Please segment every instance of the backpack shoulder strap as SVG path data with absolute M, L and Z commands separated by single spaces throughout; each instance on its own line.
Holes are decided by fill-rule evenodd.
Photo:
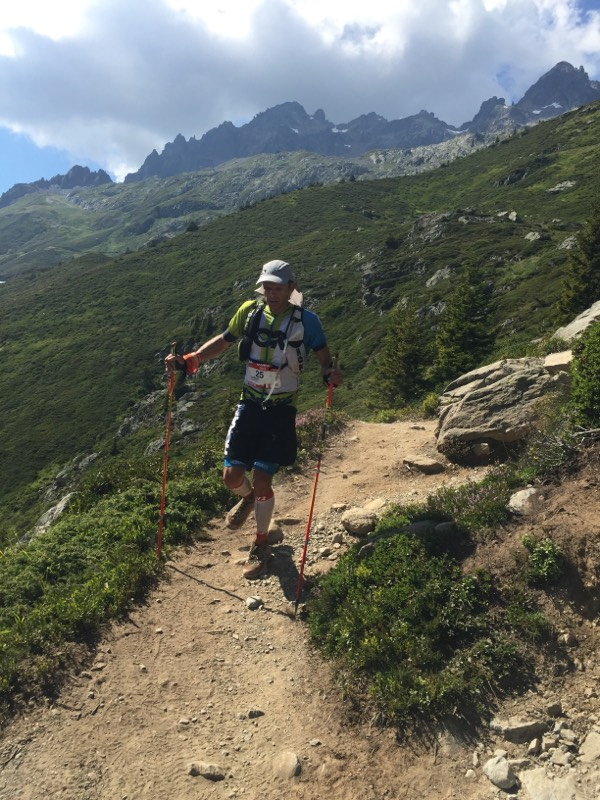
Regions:
M 244 336 L 248 335 L 252 338 L 259 325 L 262 312 L 265 306 L 265 302 L 258 299 L 254 301 L 254 305 L 247 316 L 244 331 Z
M 246 361 L 249 357 L 250 351 L 255 334 L 257 333 L 265 304 L 264 300 L 256 299 L 245 321 L 243 334 L 238 346 L 238 354 L 241 361 Z

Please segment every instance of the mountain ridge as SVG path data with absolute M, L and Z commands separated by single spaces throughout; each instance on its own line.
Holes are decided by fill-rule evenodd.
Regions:
M 155 150 L 148 156 L 138 171 L 125 176 L 125 183 L 143 180 L 149 177 L 169 177 L 180 171 L 190 171 L 219 164 L 232 159 L 261 153 L 303 150 L 324 155 L 356 157 L 374 149 L 385 148 L 401 149 L 438 144 L 451 139 L 461 133 L 492 134 L 528 126 L 544 119 L 548 119 L 600 98 L 600 88 L 592 82 L 582 66 L 578 70 L 567 62 L 561 61 L 536 81 L 516 104 L 507 107 L 504 98 L 492 98 L 483 102 L 475 118 L 457 128 L 437 118 L 434 113 L 424 110 L 408 117 L 389 121 L 375 112 L 364 114 L 346 123 L 333 123 L 327 120 L 324 111 L 320 109 L 310 116 L 298 102 L 283 103 L 258 114 L 248 123 L 237 128 L 229 121 L 209 131 L 198 140 L 193 136 L 187 142 L 181 134 L 160 153 Z
M 578 69 L 562 60 L 537 80 L 517 103 L 507 106 L 504 98 L 494 96 L 482 102 L 479 110 L 473 119 L 456 127 L 437 118 L 434 113 L 424 110 L 404 118 L 389 121 L 375 112 L 368 112 L 348 122 L 335 123 L 328 121 L 322 108 L 309 115 L 297 101 L 287 101 L 259 113 L 249 122 L 239 127 L 227 120 L 208 131 L 198 140 L 194 135 L 188 140 L 180 133 L 158 153 L 156 149 L 151 152 L 137 171 L 126 175 L 124 183 L 137 183 L 152 177 L 164 178 L 217 166 L 232 160 L 267 153 L 286 153 L 302 151 L 328 156 L 347 158 L 363 156 L 370 151 L 381 149 L 409 150 L 416 147 L 429 147 L 451 141 L 463 134 L 490 136 L 503 134 L 556 116 L 600 98 L 600 82 L 591 80 L 581 65 Z M 76 165 L 66 174 L 29 183 L 17 183 L 0 196 L 0 208 L 8 206 L 25 195 L 49 189 L 59 190 L 94 187 L 114 182 L 104 170 L 92 173 L 89 169 Z

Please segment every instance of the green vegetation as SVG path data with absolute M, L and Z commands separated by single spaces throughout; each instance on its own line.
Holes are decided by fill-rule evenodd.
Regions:
M 596 322 L 587 329 L 573 347 L 574 362 L 572 372 L 572 385 L 573 413 L 575 417 L 575 422 L 581 426 L 591 428 L 600 426 L 600 323 Z
M 366 182 L 358 180 L 283 194 L 226 216 L 213 211 L 210 224 L 192 225 L 172 239 L 114 258 L 94 251 L 49 269 L 24 270 L 1 287 L 3 435 L 0 444 L 0 694 L 4 700 L 51 685 L 71 643 L 90 644 L 105 622 L 139 599 L 161 572 L 154 554 L 166 396 L 162 361 L 174 339 L 183 349 L 223 328 L 237 305 L 252 294 L 258 268 L 268 257 L 283 257 L 295 264 L 308 307 L 318 312 L 347 378 L 336 394 L 331 433 L 348 415 L 367 416 L 376 408 L 390 419 L 415 400 L 430 414 L 435 405 L 435 384 L 500 353 L 516 354 L 552 331 L 568 253 L 559 247 L 568 235 L 579 231 L 594 195 L 600 170 L 596 104 L 539 126 L 428 175 Z M 484 482 L 438 493 L 420 507 L 398 508 L 375 532 L 372 552 L 351 551 L 321 584 L 312 601 L 309 620 L 315 639 L 336 662 L 354 696 L 368 692 L 381 717 L 399 724 L 418 715 L 452 713 L 459 698 L 479 703 L 491 692 L 509 691 L 514 674 L 532 677 L 527 642 L 543 642 L 546 630 L 530 586 L 511 585 L 484 571 L 464 572 L 462 557 L 506 521 L 506 502 L 512 490 L 556 467 L 574 447 L 571 430 L 552 428 L 534 442 L 525 460 L 498 470 Z M 202 367 L 192 384 L 199 390 L 186 417 L 193 431 L 174 430 L 169 468 L 165 548 L 200 534 L 209 515 L 220 512 L 227 497 L 219 478 L 223 432 L 239 389 L 240 367 L 233 347 L 223 358 Z M 597 325 L 575 348 L 573 394 L 567 419 L 583 426 L 598 425 L 600 357 Z M 326 393 L 315 364 L 308 366 L 298 422 L 302 457 L 314 458 Z M 41 534 L 30 535 L 39 514 L 68 491 L 76 493 L 61 520 Z M 406 530 L 406 524 L 426 520 L 454 523 L 456 534 L 447 545 L 430 531 L 422 535 Z M 551 574 L 559 554 L 533 546 L 538 570 Z M 179 384 L 175 398 L 187 402 L 190 386 Z M 514 184 L 504 179 L 519 168 L 526 177 Z M 22 238 L 37 220 L 20 219 Z M 565 180 L 574 187 L 559 193 L 550 190 Z M 373 403 L 373 378 L 384 402 Z M 141 212 L 131 208 L 131 225 Z
M 482 286 L 490 291 L 485 331 L 496 341 L 490 358 L 524 348 L 557 327 L 553 316 L 569 254 L 559 245 L 580 228 L 596 192 L 600 155 L 595 129 L 599 103 L 538 126 L 438 170 L 416 176 L 311 187 L 265 200 L 149 247 L 113 258 L 95 252 L 48 269 L 23 271 L 0 287 L 3 369 L 0 379 L 4 426 L 0 450 L 0 507 L 6 525 L 26 529 L 40 511 L 41 486 L 27 490 L 81 453 L 106 452 L 114 438 L 114 431 L 136 402 L 151 389 L 161 388 L 162 354 L 175 338 L 187 348 L 211 329 L 220 331 L 239 302 L 252 294 L 257 268 L 267 258 L 280 255 L 295 264 L 308 307 L 318 312 L 348 380 L 336 399 L 336 407 L 358 417 L 371 414 L 373 359 L 386 332 L 390 310 L 406 301 L 417 310 L 427 330 L 426 341 L 434 339 L 442 322 L 438 310 L 445 306 L 463 267 L 475 271 Z M 222 391 L 234 391 L 240 374 L 231 350 L 214 368 L 198 377 L 205 394 L 199 414 L 208 421 L 222 408 Z M 142 213 L 133 202 L 141 196 L 148 214 L 157 204 L 160 180 L 149 186 L 127 186 L 127 204 L 120 211 L 121 218 Z M 321 404 L 322 386 L 309 364 L 302 398 L 303 410 Z M 504 184 L 505 177 L 524 167 L 527 176 L 515 183 Z M 565 180 L 575 185 L 561 192 L 549 191 Z M 19 203 L 1 211 L 18 217 Z M 530 231 L 541 235 L 535 242 L 524 238 Z M 440 360 L 446 375 L 451 354 Z M 116 193 L 118 186 L 93 191 Z M 539 165 L 550 157 L 551 169 Z M 99 196 L 96 213 L 105 206 Z
M 490 287 L 484 285 L 482 277 L 473 269 L 465 268 L 460 275 L 448 297 L 447 306 L 442 317 L 435 339 L 435 354 L 431 370 L 431 378 L 438 384 L 446 382 L 479 366 L 491 351 L 492 339 L 489 326 L 490 313 L 489 304 Z
M 566 558 L 552 539 L 526 535 L 522 541 L 526 556 L 516 555 L 515 569 L 501 577 L 484 570 L 464 568 L 465 555 L 488 540 L 509 520 L 508 501 L 512 493 L 530 479 L 547 477 L 573 456 L 572 428 L 556 425 L 565 418 L 570 399 L 563 398 L 563 405 L 547 417 L 549 428 L 539 432 L 519 458 L 498 468 L 480 482 L 436 491 L 422 505 L 396 506 L 379 523 L 373 534 L 354 546 L 331 571 L 322 577 L 308 602 L 309 624 L 313 640 L 326 657 L 331 659 L 348 695 L 383 721 L 404 728 L 421 719 L 440 720 L 463 709 L 480 710 L 506 692 L 518 691 L 535 680 L 534 646 L 543 650 L 551 630 L 531 589 L 551 592 L 563 575 Z M 575 369 L 580 370 L 582 360 L 590 371 L 600 375 L 600 350 L 581 349 L 575 356 Z M 450 527 L 436 528 L 439 522 L 451 523 Z
M 311 409 L 299 415 L 296 420 L 296 428 L 298 440 L 298 455 L 296 464 L 292 470 L 304 465 L 309 461 L 314 461 L 322 454 L 327 440 L 332 434 L 339 433 L 344 427 L 347 422 L 347 417 L 344 413 L 323 407 Z
M 371 403 L 375 408 L 392 409 L 405 406 L 421 396 L 428 386 L 425 369 L 430 360 L 430 331 L 418 314 L 416 307 L 399 304 L 390 312 L 386 331 L 379 350 L 374 357 L 374 374 L 369 385 Z
M 77 496 L 67 511 L 48 531 L 36 534 L 31 540 L 7 546 L 0 553 L 0 706 L 43 689 L 50 691 L 61 680 L 57 670 L 69 660 L 65 644 L 92 645 L 105 623 L 139 602 L 162 570 L 155 551 L 161 480 L 160 458 L 135 461 L 116 460 L 111 466 L 92 471 L 79 487 Z M 222 511 L 229 496 L 220 479 L 220 453 L 207 451 L 171 467 L 167 494 L 167 521 L 163 543 L 164 553 L 168 554 L 174 545 L 202 535 L 203 528 L 211 516 Z
M 527 534 L 523 539 L 523 545 L 527 552 L 528 556 L 526 563 L 526 579 L 533 585 L 542 585 L 556 583 L 563 573 L 564 565 L 564 557 L 557 545 L 548 538 L 539 539 Z
M 353 694 L 367 692 L 382 718 L 390 723 L 403 725 L 421 715 L 434 720 L 470 706 L 481 709 L 482 702 L 489 699 L 492 689 L 497 691 L 522 669 L 526 676 L 527 660 L 521 637 L 534 631 L 538 641 L 547 633 L 531 602 L 526 619 L 517 622 L 511 610 L 518 598 L 508 588 L 497 585 L 492 576 L 484 571 L 463 574 L 456 559 L 449 554 L 436 552 L 436 544 L 409 532 L 403 533 L 402 513 L 398 512 L 385 520 L 375 535 L 385 534 L 385 538 L 367 556 L 361 556 L 358 546 L 345 556 L 335 570 L 322 580 L 310 607 L 309 625 L 314 639 L 325 654 L 341 663 L 346 689 Z
M 596 198 L 591 214 L 587 219 L 577 239 L 577 247 L 573 251 L 568 263 L 562 289 L 558 303 L 558 310 L 564 322 L 568 322 L 600 298 L 600 199 Z

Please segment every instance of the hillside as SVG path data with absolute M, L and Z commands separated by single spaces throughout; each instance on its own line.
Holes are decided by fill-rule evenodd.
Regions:
M 463 134 L 439 145 L 421 146 L 406 150 L 383 149 L 355 158 L 326 156 L 305 152 L 263 154 L 230 160 L 220 165 L 166 178 L 150 177 L 133 184 L 111 184 L 90 188 L 62 189 L 55 186 L 23 196 L 0 209 L 0 279 L 9 279 L 20 272 L 53 267 L 88 251 L 114 256 L 146 247 L 185 231 L 189 227 L 203 226 L 217 218 L 275 196 L 318 184 L 331 184 L 346 180 L 370 180 L 423 173 L 486 146 L 487 140 L 483 135 Z
M 238 128 L 226 121 L 197 139 L 177 135 L 160 154 L 153 150 L 139 170 L 126 176 L 124 184 L 139 183 L 139 189 L 115 185 L 103 169 L 96 172 L 76 165 L 67 174 L 14 186 L 0 196 L 0 281 L 22 270 L 48 268 L 89 250 L 114 256 L 152 243 L 268 197 L 313 185 L 334 183 L 348 179 L 373 179 L 423 173 L 527 128 L 598 100 L 600 87 L 584 70 L 562 61 L 539 78 L 518 102 L 507 106 L 504 98 L 493 97 L 484 101 L 474 119 L 456 129 L 424 110 L 408 118 L 389 121 L 373 111 L 348 122 L 335 124 L 327 120 L 322 109 L 310 116 L 298 102 L 287 102 L 268 109 Z
M 72 655 L 78 665 L 64 689 L 43 707 L 33 705 L 3 731 L 0 741 L 0 798 L 103 800 L 110 797 L 150 800 L 168 793 L 176 799 L 242 797 L 252 800 L 329 797 L 333 800 L 410 798 L 480 800 L 500 795 L 483 773 L 483 765 L 500 748 L 516 761 L 521 800 L 537 800 L 541 797 L 591 799 L 597 797 L 600 780 L 584 740 L 592 741 L 600 706 L 597 691 L 597 611 L 599 516 L 597 485 L 598 447 L 587 451 L 581 465 L 544 486 L 541 506 L 497 533 L 468 566 L 508 568 L 524 532 L 550 531 L 569 559 L 569 572 L 555 592 L 548 593 L 545 611 L 553 623 L 558 659 L 552 664 L 539 663 L 538 682 L 525 694 L 499 702 L 489 715 L 546 721 L 551 705 L 562 709 L 555 723 L 576 736 L 568 751 L 575 755 L 561 767 L 558 746 L 533 755 L 525 744 L 510 742 L 484 724 L 476 731 L 459 720 L 470 711 L 458 707 L 452 727 L 396 733 L 354 713 L 327 665 L 309 647 L 303 614 L 290 620 L 312 480 L 310 468 L 277 484 L 277 512 L 285 539 L 275 546 L 271 575 L 249 586 L 241 581 L 240 570 L 251 528 L 231 534 L 217 518 L 209 526 L 210 539 L 176 551 L 166 567 L 166 579 L 125 619 L 110 628 L 96 649 Z M 332 540 L 340 531 L 340 508 L 368 504 L 377 509 L 385 502 L 422 500 L 434 487 L 480 478 L 483 471 L 448 466 L 443 474 L 430 476 L 408 472 L 401 463 L 406 454 L 433 455 L 432 422 L 383 425 L 354 422 L 325 451 L 307 563 L 307 576 L 328 569 L 353 540 L 346 533 L 337 549 Z M 190 765 L 213 765 L 206 777 L 190 774 Z M 262 606 L 250 611 L 245 600 L 260 595 Z M 297 758 L 301 770 L 295 778 L 287 773 Z
M 139 399 L 162 385 L 162 356 L 175 338 L 185 347 L 224 325 L 238 303 L 252 294 L 257 268 L 266 258 L 283 256 L 295 265 L 308 307 L 320 314 L 333 349 L 338 352 L 351 388 L 343 408 L 356 415 L 368 414 L 369 361 L 383 334 L 388 310 L 407 297 L 417 305 L 433 330 L 456 276 L 464 265 L 472 265 L 493 290 L 489 326 L 497 337 L 490 358 L 508 351 L 514 355 L 555 326 L 553 310 L 569 248 L 596 195 L 600 168 L 597 104 L 543 124 L 440 169 L 420 176 L 312 187 L 270 199 L 149 248 L 115 258 L 91 254 L 49 270 L 22 274 L 1 287 L 3 326 L 1 344 L 4 363 L 0 386 L 5 405 L 5 434 L 0 445 L 0 486 L 7 524 L 30 525 L 39 511 L 47 483 L 74 455 L 126 447 L 141 452 L 158 432 L 143 431 L 129 444 L 116 437 L 117 428 Z M 199 432 L 223 405 L 223 393 L 233 399 L 239 376 L 233 352 L 202 377 L 205 399 L 197 411 Z M 318 380 L 308 373 L 303 407 L 313 404 Z

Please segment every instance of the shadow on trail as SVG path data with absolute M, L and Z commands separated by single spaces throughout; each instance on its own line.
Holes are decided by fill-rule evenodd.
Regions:
M 278 579 L 284 596 L 286 600 L 293 601 L 296 597 L 299 576 L 299 572 L 293 558 L 294 550 L 290 545 L 280 545 L 273 548 L 273 556 L 269 564 L 269 573 Z
M 299 576 L 299 572 L 293 560 L 293 548 L 289 546 L 279 546 L 274 548 L 274 553 L 269 565 L 269 574 L 278 578 L 285 598 L 291 602 L 295 601 Z M 212 584 L 185 571 L 180 569 L 172 564 L 168 564 L 169 569 L 174 571 L 196 583 L 216 592 L 224 594 L 233 599 L 245 602 L 245 598 L 226 589 Z M 266 612 L 294 619 L 293 607 L 288 610 L 275 609 L 265 604 L 263 607 Z M 248 590 L 260 586 L 260 580 L 247 583 Z M 303 602 L 306 585 L 304 584 L 299 602 Z M 297 615 L 299 619 L 303 618 L 303 613 L 299 610 Z
M 232 598 L 239 600 L 243 602 L 244 598 L 226 589 L 215 586 L 180 569 L 172 564 L 168 564 L 167 566 L 181 575 L 188 578 L 193 581 L 214 591 L 222 593 Z
M 298 596 L 298 589 L 300 574 L 299 570 L 294 559 L 294 548 L 288 545 L 281 545 L 273 548 L 273 556 L 269 565 L 269 574 L 278 579 L 285 599 L 290 602 L 290 609 L 283 613 L 294 620 L 306 618 L 305 610 L 299 607 L 306 602 L 310 587 L 310 578 L 305 574 L 303 575 L 302 586 Z M 297 611 L 295 604 L 298 598 L 298 606 Z

